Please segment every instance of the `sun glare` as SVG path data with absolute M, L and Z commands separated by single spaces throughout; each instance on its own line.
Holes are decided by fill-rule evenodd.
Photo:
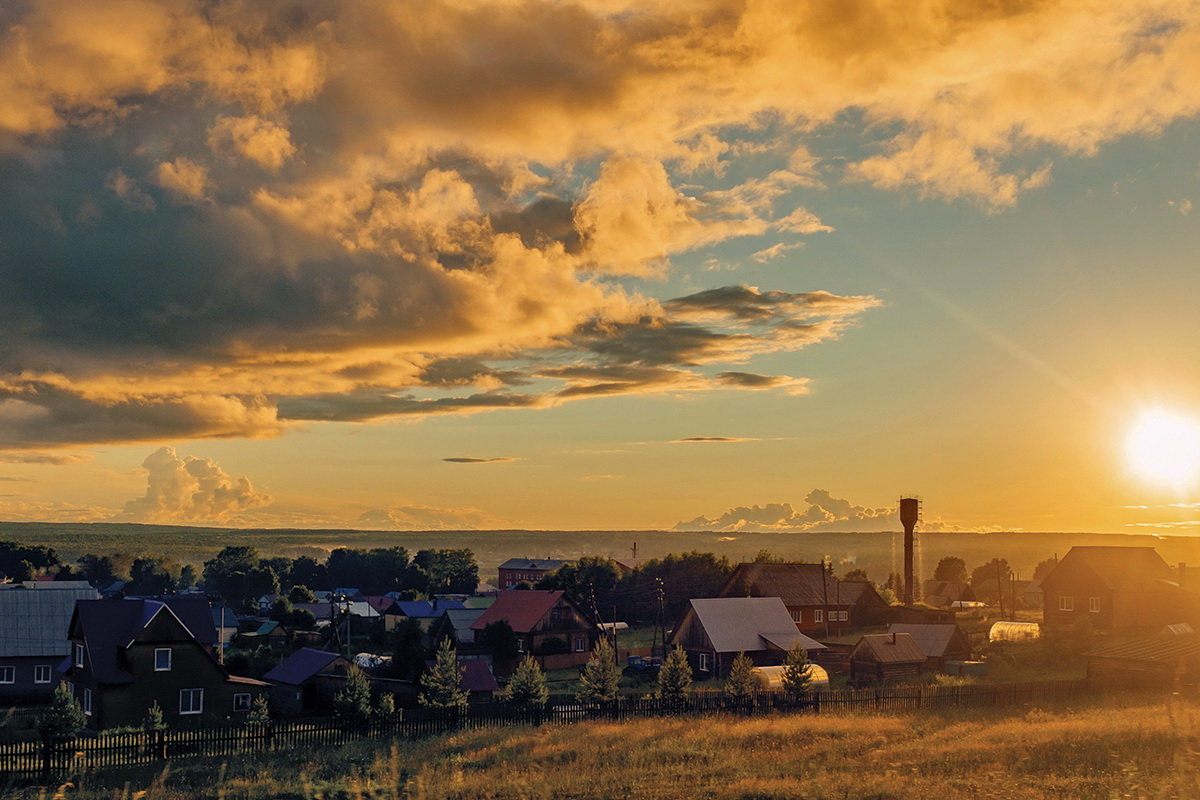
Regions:
M 1200 425 L 1194 419 L 1159 408 L 1143 410 L 1129 431 L 1126 441 L 1127 456 L 1131 470 L 1147 481 L 1180 489 L 1194 483 L 1200 474 Z

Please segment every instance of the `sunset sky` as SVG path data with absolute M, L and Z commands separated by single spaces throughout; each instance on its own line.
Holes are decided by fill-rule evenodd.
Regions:
M 1187 468 L 1171 481 L 1134 469 L 1126 438 L 1141 414 L 1166 413 L 1181 421 L 1177 443 L 1200 412 L 1200 128 L 1200 7 L 1195 0 L 679 2 L 593 2 L 18 0 L 0 6 L 0 519 L 419 529 L 501 527 L 891 530 L 900 493 L 923 496 L 928 530 L 1189 531 L 1200 527 L 1200 492 Z

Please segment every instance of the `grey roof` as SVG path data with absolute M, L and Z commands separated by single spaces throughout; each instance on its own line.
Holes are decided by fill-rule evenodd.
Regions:
M 826 571 L 825 565 L 805 563 L 740 563 L 720 593 L 726 597 L 754 596 L 759 597 L 780 597 L 787 606 L 855 606 L 865 602 L 882 603 L 870 582 L 840 580 Z
M 729 597 L 719 598 L 692 599 L 690 603 L 698 621 L 706 633 L 716 653 L 763 651 L 770 644 L 785 650 L 800 642 L 805 650 L 822 650 L 825 646 L 799 632 L 782 600 L 777 597 L 758 598 Z
M 940 658 L 944 656 L 956 633 L 960 630 L 956 624 L 951 623 L 947 624 L 894 623 L 889 626 L 888 633 L 904 633 L 909 634 L 926 658 Z
M 43 582 L 33 587 L 17 586 L 0 591 L 0 657 L 39 656 L 64 656 L 69 652 L 68 631 L 76 600 L 94 600 L 99 596 L 95 589 L 84 582 L 62 582 L 71 588 L 56 587 L 50 582 Z
M 338 653 L 318 650 L 312 648 L 304 647 L 290 655 L 262 677 L 269 682 L 299 685 L 321 672 L 342 656 Z
M 867 660 L 885 664 L 908 663 L 923 663 L 926 657 L 909 634 L 905 633 L 873 634 L 864 635 L 852 650 L 850 656 L 852 660 Z
M 444 612 L 444 616 L 448 619 L 455 631 L 460 631 L 469 630 L 474 622 L 487 610 L 483 608 L 468 608 L 466 609 L 449 609 Z
M 548 559 L 524 558 L 512 558 L 499 565 L 499 569 L 520 569 L 543 570 L 551 571 L 559 568 L 567 562 L 562 560 Z

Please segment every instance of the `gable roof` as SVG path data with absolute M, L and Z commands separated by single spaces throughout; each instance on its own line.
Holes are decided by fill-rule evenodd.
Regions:
M 909 633 L 865 634 L 851 651 L 851 659 L 862 658 L 884 664 L 909 663 L 923 663 L 926 657 Z
M 1178 576 L 1152 547 L 1106 546 L 1074 546 L 1043 580 L 1043 585 L 1055 583 L 1055 579 L 1081 564 L 1089 568 L 1109 590 L 1120 592 L 1147 588 L 1151 583 L 1160 580 L 1170 580 Z
M 566 563 L 564 560 L 548 559 L 524 558 L 511 558 L 499 565 L 499 569 L 519 569 L 552 571 L 558 569 Z
M 1169 629 L 1164 632 L 1104 645 L 1082 654 L 1087 657 L 1096 657 L 1148 662 L 1172 662 L 1179 658 L 1192 658 L 1200 656 L 1200 634 L 1193 632 L 1173 633 Z
M 800 633 L 781 599 L 777 597 L 727 597 L 690 600 L 691 609 L 717 653 L 754 652 L 776 647 L 787 651 L 798 642 L 808 651 L 825 649 L 824 645 Z
M 312 648 L 303 647 L 290 655 L 263 676 L 266 681 L 294 685 L 299 685 L 321 672 L 342 656 L 336 652 L 323 651 Z
M 825 606 L 829 605 L 852 606 L 876 593 L 872 585 L 865 581 L 843 581 L 829 574 L 822 564 L 796 563 L 777 564 L 776 563 L 740 563 L 719 593 L 723 597 L 751 596 L 756 597 L 779 597 L 786 606 Z
M 904 633 L 910 635 L 920 650 L 926 658 L 940 658 L 946 655 L 947 650 L 961 629 L 955 623 L 945 624 L 892 623 L 888 629 L 888 633 Z
M 486 609 L 480 608 L 467 608 L 463 609 L 449 609 L 444 612 L 443 615 L 455 631 L 469 630 L 474 622 L 483 614 Z
M 506 620 L 516 633 L 529 633 L 541 621 L 565 594 L 560 590 L 511 590 L 502 593 L 492 605 L 486 609 L 470 626 L 472 630 L 481 630 L 489 624 L 499 620 Z
M 45 656 L 61 656 L 69 653 L 68 631 L 76 600 L 95 600 L 100 596 L 90 585 L 76 586 L 77 582 L 69 582 L 70 587 L 55 587 L 53 583 L 39 583 L 32 586 L 17 585 L 0 589 L 0 657 Z
M 457 663 L 460 670 L 459 689 L 469 691 L 498 691 L 500 687 L 486 661 L 479 659 L 459 659 Z M 425 660 L 425 670 L 432 670 L 435 666 L 435 660 Z
M 390 610 L 396 601 L 392 598 L 385 595 L 380 596 L 366 596 L 363 600 L 382 615 Z
M 164 601 L 140 599 L 104 600 L 81 600 L 76 603 L 70 632 L 81 636 L 84 640 L 93 677 L 100 683 L 125 683 L 132 680 L 132 674 L 125 665 L 121 654 L 161 612 L 168 614 L 181 625 L 185 632 L 199 643 L 207 655 L 209 646 L 216 642 L 217 636 L 208 602 L 200 599 L 186 598 L 174 598 Z

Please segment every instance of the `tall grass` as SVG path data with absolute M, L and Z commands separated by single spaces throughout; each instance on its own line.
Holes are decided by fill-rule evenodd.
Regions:
M 358 743 L 334 751 L 278 754 L 270 760 L 236 760 L 220 769 L 198 763 L 174 765 L 170 774 L 109 777 L 106 786 L 87 779 L 56 794 L 81 800 L 258 800 L 265 797 L 323 800 L 472 800 L 479 798 L 607 800 L 611 798 L 770 800 L 789 798 L 844 798 L 965 800 L 979 798 L 1163 799 L 1200 797 L 1200 706 L 1174 698 L 1169 703 L 1137 706 L 1103 705 L 1083 709 L 982 715 L 976 712 L 914 716 L 878 715 L 672 718 L 464 732 L 420 742 Z M 49 789 L 5 793 L 26 800 L 50 800 L 57 792 Z

